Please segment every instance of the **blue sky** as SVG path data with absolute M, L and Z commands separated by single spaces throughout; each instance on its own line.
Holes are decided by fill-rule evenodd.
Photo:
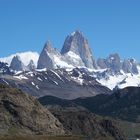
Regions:
M 55 48 L 61 49 L 65 38 L 68 34 L 77 29 L 81 30 L 85 35 L 88 40 L 93 52 L 95 58 L 108 56 L 111 52 L 112 53 L 118 52 L 122 58 L 126 58 L 133 57 L 140 61 L 140 0 L 0 0 L 0 57 L 3 57 L 13 53 L 19 52 L 28 51 L 28 50 L 41 52 L 41 51 L 46 40 L 50 40 Z

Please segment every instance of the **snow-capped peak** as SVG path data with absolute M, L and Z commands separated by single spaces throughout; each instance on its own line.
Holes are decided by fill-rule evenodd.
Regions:
M 0 58 L 0 61 L 7 63 L 8 63 L 9 66 L 14 56 L 20 56 L 20 58 L 24 65 L 27 66 L 29 64 L 30 60 L 33 60 L 36 66 L 37 66 L 37 62 L 39 57 L 39 54 L 36 52 L 29 51 L 25 52 L 21 52 L 10 55 L 6 57 Z

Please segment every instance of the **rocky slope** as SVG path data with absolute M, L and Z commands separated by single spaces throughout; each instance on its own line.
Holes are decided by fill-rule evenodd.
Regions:
M 59 119 L 59 120 L 63 125 L 66 131 L 66 132 L 70 132 L 75 135 L 84 135 L 90 137 L 90 138 L 99 139 L 111 138 L 117 140 L 124 140 L 125 138 L 119 127 L 118 127 L 116 123 L 108 119 L 105 119 L 94 114 L 79 106 L 73 107 L 69 107 L 51 106 L 46 107 L 53 113 L 55 117 Z
M 24 93 L 20 90 L 18 90 L 14 88 L 0 84 L 0 135 L 39 135 L 65 135 L 69 134 L 74 135 L 82 135 L 87 136 L 93 138 L 110 138 L 113 140 L 125 140 L 125 138 L 123 134 L 117 126 L 113 121 L 107 119 L 103 119 L 91 113 L 85 109 L 80 107 L 72 108 L 63 108 L 56 106 L 52 106 L 48 107 L 48 109 L 42 106 L 41 105 L 36 99 Z M 50 111 L 47 110 L 49 109 Z
M 63 126 L 61 124 L 49 111 L 41 106 L 39 102 L 32 97 L 26 94 L 19 90 L 5 86 L 0 84 L 0 134 L 3 135 L 7 134 L 11 135 L 18 134 L 41 134 L 56 135 L 60 135 L 64 134 Z
M 98 94 L 110 94 L 111 92 L 112 91 L 103 86 L 95 80 L 95 78 L 91 76 L 84 70 L 76 68 L 77 69 L 63 69 L 49 70 L 49 69 L 42 71 L 22 72 L 18 73 L 14 75 L 0 75 L 0 83 L 7 84 L 5 85 L 10 85 L 14 87 L 18 88 L 30 94 L 31 95 L 39 97 L 47 95 L 50 95 L 55 96 L 60 98 L 69 99 L 74 99 L 80 97 L 85 97 L 94 96 Z

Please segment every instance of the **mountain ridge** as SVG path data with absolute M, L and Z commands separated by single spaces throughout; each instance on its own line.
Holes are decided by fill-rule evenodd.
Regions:
M 51 45 L 50 41 L 45 43 L 45 44 L 41 53 L 40 56 L 37 53 L 33 52 L 29 52 L 21 54 L 13 55 L 9 57 L 7 58 L 0 58 L 1 61 L 7 61 L 9 65 L 10 60 L 12 63 L 12 56 L 14 56 L 13 59 L 16 56 L 21 58 L 21 66 L 19 63 L 18 67 L 15 63 L 14 67 L 11 63 L 11 67 L 15 73 L 15 75 L 17 74 L 19 70 L 22 71 L 40 71 L 46 69 L 50 69 L 54 70 L 61 69 L 75 69 L 77 68 L 86 71 L 86 74 L 88 74 L 96 79 L 96 81 L 112 90 L 115 88 L 123 88 L 129 86 L 140 86 L 140 66 L 138 62 L 134 59 L 124 59 L 123 61 L 117 53 L 111 54 L 106 58 L 100 58 L 96 60 L 94 59 L 87 40 L 84 36 L 84 35 L 81 31 L 77 30 L 66 37 L 65 41 L 62 48 L 61 52 L 60 52 Z M 26 66 L 25 64 L 26 61 Z M 22 65 L 24 64 L 25 66 Z

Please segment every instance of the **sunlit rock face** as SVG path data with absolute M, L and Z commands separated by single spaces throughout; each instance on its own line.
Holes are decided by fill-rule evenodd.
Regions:
M 40 69 L 46 68 L 51 69 L 53 69 L 57 68 L 57 63 L 56 65 L 55 57 L 56 57 L 60 58 L 61 56 L 59 52 L 55 49 L 53 48 L 50 42 L 51 41 L 47 41 L 46 44 L 45 44 L 43 49 L 39 57 L 38 64 L 37 68 Z
M 61 54 L 65 57 L 68 62 L 69 63 L 70 63 L 75 66 L 84 66 L 88 68 L 95 68 L 95 63 L 92 56 L 92 53 L 89 47 L 87 39 L 83 36 L 82 32 L 81 32 L 77 30 L 77 31 L 74 32 L 66 37 L 63 47 L 61 51 Z

